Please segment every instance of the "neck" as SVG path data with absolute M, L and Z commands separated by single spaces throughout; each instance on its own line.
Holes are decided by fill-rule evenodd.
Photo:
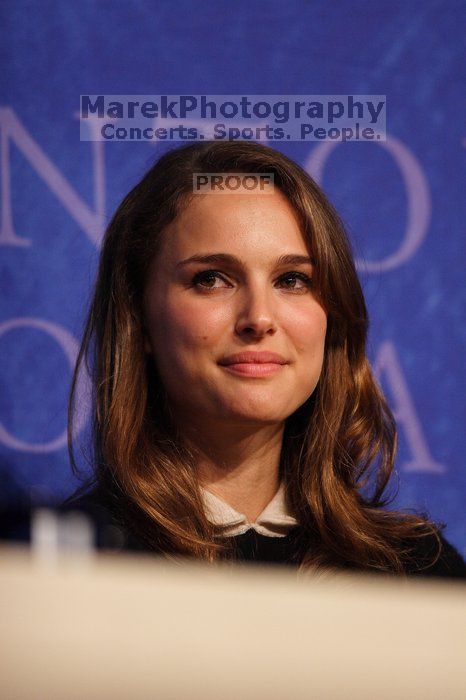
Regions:
M 200 485 L 229 504 L 236 510 L 246 516 L 250 522 L 254 522 L 258 516 L 272 499 L 278 490 L 280 483 L 279 467 L 283 436 L 284 423 L 260 427 L 247 427 L 229 426 L 223 430 L 205 431 L 191 429 L 184 437 L 195 455 L 196 469 Z

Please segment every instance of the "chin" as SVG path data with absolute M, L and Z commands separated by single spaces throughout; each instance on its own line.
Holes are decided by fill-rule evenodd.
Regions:
M 260 402 L 252 403 L 247 406 L 240 406 L 238 405 L 226 407 L 222 414 L 229 419 L 237 419 L 246 421 L 252 424 L 265 423 L 279 423 L 285 421 L 290 412 L 281 410 L 270 401 L 264 403 Z

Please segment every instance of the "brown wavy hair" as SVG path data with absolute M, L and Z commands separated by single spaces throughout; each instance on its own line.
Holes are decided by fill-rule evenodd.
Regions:
M 180 427 L 171 420 L 167 397 L 152 356 L 144 352 L 143 296 L 150 263 L 158 253 L 164 229 L 191 202 L 193 173 L 273 172 L 274 180 L 298 214 L 304 238 L 315 262 L 314 289 L 328 314 L 323 367 L 316 389 L 306 402 L 286 420 L 280 462 L 280 476 L 284 480 L 287 502 L 301 525 L 294 555 L 299 571 L 348 568 L 404 574 L 412 541 L 434 533 L 441 549 L 436 527 L 425 515 L 386 510 L 389 500 L 386 494 L 392 474 L 397 446 L 397 432 L 394 418 L 366 358 L 368 315 L 350 244 L 340 218 L 322 191 L 305 170 L 278 151 L 256 142 L 197 142 L 165 153 L 123 200 L 111 220 L 104 237 L 96 281 L 71 386 L 68 416 L 68 444 L 73 473 L 79 475 L 73 448 L 73 422 L 78 374 L 84 358 L 92 387 L 92 474 L 79 492 L 92 486 L 106 498 L 114 514 L 152 549 L 174 560 L 187 556 L 213 563 L 231 557 L 231 541 L 205 517 L 193 452 L 183 443 Z

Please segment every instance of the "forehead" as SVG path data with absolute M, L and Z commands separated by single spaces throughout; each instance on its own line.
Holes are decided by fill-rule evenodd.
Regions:
M 277 187 L 273 194 L 249 193 L 239 193 L 223 195 L 205 194 L 193 196 L 189 204 L 163 232 L 163 255 L 174 261 L 188 255 L 201 252 L 229 252 L 244 256 L 256 253 L 263 255 L 268 249 L 272 253 L 283 252 L 306 253 L 306 246 L 297 215 L 286 196 Z

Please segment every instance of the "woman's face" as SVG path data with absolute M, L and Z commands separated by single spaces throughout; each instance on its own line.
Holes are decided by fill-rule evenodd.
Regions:
M 326 313 L 314 294 L 312 284 L 313 267 L 310 260 L 294 261 L 279 260 L 285 256 L 309 256 L 294 210 L 282 192 L 276 188 L 272 194 L 242 192 L 220 196 L 213 194 L 196 195 L 184 211 L 164 230 L 162 250 L 152 264 L 145 292 L 144 310 L 147 335 L 145 351 L 152 354 L 169 399 L 170 407 L 179 424 L 203 426 L 213 428 L 281 423 L 305 402 L 315 389 L 321 372 L 327 323 Z M 231 365 L 224 365 L 230 355 L 244 353 L 277 353 L 284 364 L 244 362 L 264 359 L 257 355 Z M 217 256 L 209 261 L 193 260 L 205 256 Z

